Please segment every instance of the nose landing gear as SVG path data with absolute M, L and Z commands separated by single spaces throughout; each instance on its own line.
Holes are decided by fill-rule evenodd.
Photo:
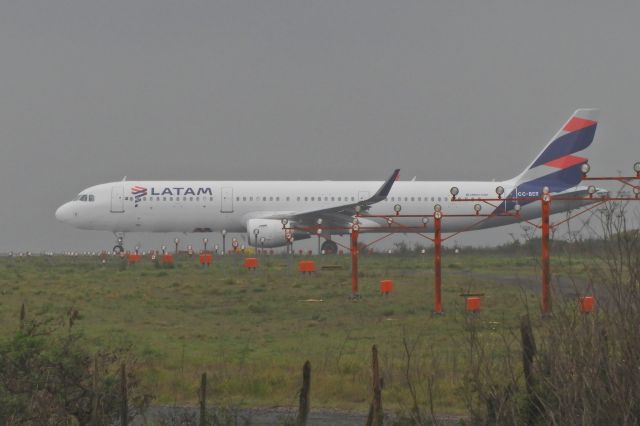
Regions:
M 124 233 L 117 233 L 117 232 L 113 234 L 116 236 L 116 244 L 113 248 L 114 255 L 115 254 L 119 254 L 124 252 L 124 245 L 123 247 L 124 241 Z

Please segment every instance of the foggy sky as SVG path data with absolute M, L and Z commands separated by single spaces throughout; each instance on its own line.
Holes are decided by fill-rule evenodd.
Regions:
M 233 180 L 284 179 L 383 180 L 396 167 L 402 168 L 402 179 L 437 180 L 488 180 L 514 177 L 529 163 L 577 107 L 597 107 L 603 110 L 595 141 L 588 153 L 594 174 L 628 173 L 640 155 L 636 132 L 639 92 L 640 5 L 636 2 L 598 1 L 563 2 L 473 1 L 190 1 L 166 0 L 121 1 L 0 1 L 0 250 L 77 250 L 111 248 L 115 239 L 108 232 L 80 231 L 54 220 L 55 209 L 87 186 L 122 179 L 172 179 Z M 514 227 L 476 232 L 457 238 L 461 244 L 487 244 L 507 240 Z M 147 247 L 172 240 L 174 235 L 128 234 L 127 244 L 140 243 Z M 203 236 L 190 234 L 185 240 L 195 243 Z

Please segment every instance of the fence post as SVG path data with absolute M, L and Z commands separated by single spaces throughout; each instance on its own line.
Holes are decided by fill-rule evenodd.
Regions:
M 382 388 L 382 381 L 380 377 L 379 370 L 378 353 L 377 346 L 373 344 L 372 351 L 372 361 L 373 383 L 373 399 L 369 414 L 369 417 L 367 421 L 367 426 L 383 426 L 382 396 L 381 392 Z
M 23 331 L 24 331 L 24 326 L 26 318 L 26 310 L 24 302 L 23 302 L 21 306 L 20 315 L 20 330 Z
M 200 419 L 199 426 L 206 426 L 206 398 L 207 378 L 206 373 L 202 373 L 201 379 L 200 394 Z
M 122 363 L 121 368 L 121 403 L 120 412 L 121 422 L 121 426 L 128 426 L 128 409 L 127 384 L 126 371 L 126 367 L 125 363 Z
M 300 391 L 299 408 L 297 422 L 298 426 L 304 426 L 307 424 L 307 420 L 310 408 L 309 392 L 310 390 L 311 366 L 309 361 L 306 361 L 303 367 L 303 382 L 302 387 Z
M 90 425 L 94 426 L 99 424 L 98 415 L 98 357 L 97 353 L 94 357 L 94 364 L 92 381 L 91 406 Z

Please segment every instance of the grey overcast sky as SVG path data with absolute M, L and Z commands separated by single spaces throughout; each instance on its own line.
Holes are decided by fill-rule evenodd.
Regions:
M 419 180 L 508 178 L 519 173 L 577 107 L 601 107 L 601 123 L 589 155 L 595 174 L 627 172 L 640 156 L 637 131 L 640 67 L 640 3 L 635 1 L 346 1 L 180 1 L 176 0 L 78 1 L 4 1 L 0 4 L 0 250 L 75 250 L 111 248 L 114 236 L 105 232 L 81 231 L 55 221 L 54 209 L 86 187 L 127 176 L 131 179 L 286 179 L 383 180 L 393 168 L 401 167 L 404 180 L 416 176 Z M 482 231 L 459 237 L 460 243 L 486 244 L 507 239 L 513 228 L 496 231 Z M 149 246 L 172 240 L 173 236 L 128 235 L 128 242 Z M 195 244 L 201 236 L 184 237 Z

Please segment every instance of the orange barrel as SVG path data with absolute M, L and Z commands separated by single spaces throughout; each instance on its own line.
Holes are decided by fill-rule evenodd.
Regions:
M 581 312 L 586 314 L 592 312 L 595 308 L 596 304 L 596 300 L 595 297 L 591 296 L 585 296 L 580 298 L 580 308 Z
M 311 260 L 301 260 L 299 263 L 299 271 L 303 273 L 311 273 L 316 271 L 316 266 L 315 261 Z
M 254 269 L 258 268 L 259 264 L 258 259 L 256 258 L 245 258 L 244 261 L 244 267 L 248 269 Z
M 480 297 L 467 297 L 466 300 L 466 311 L 469 312 L 476 313 L 480 311 L 481 309 L 481 301 Z
M 393 281 L 391 280 L 381 280 L 380 283 L 380 290 L 382 294 L 388 294 L 392 292 L 393 290 Z

